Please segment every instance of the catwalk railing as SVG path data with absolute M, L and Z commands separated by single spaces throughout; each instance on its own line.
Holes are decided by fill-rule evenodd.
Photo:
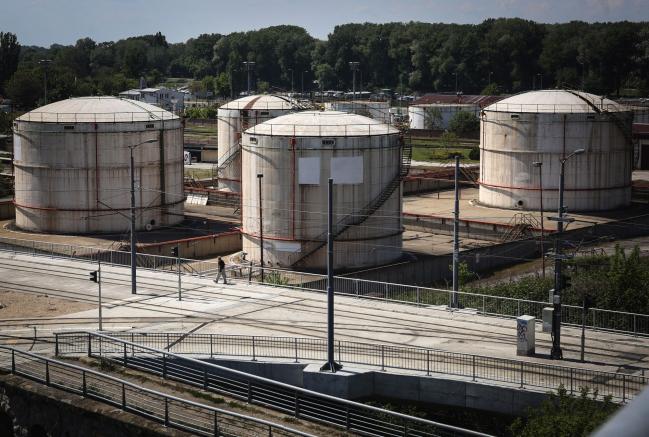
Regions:
M 0 370 L 90 399 L 114 406 L 126 412 L 132 413 L 163 424 L 167 427 L 189 432 L 194 435 L 213 436 L 311 436 L 309 434 L 263 420 L 220 409 L 172 396 L 120 379 L 89 369 L 0 345 Z
M 421 372 L 422 374 L 465 378 L 475 382 L 547 390 L 556 390 L 562 385 L 571 393 L 578 392 L 583 386 L 596 391 L 602 396 L 610 395 L 614 401 L 626 402 L 641 392 L 649 379 L 644 376 L 598 371 L 588 369 L 477 355 L 451 352 L 424 348 L 362 343 L 346 341 L 336 341 L 334 349 L 337 362 L 346 365 L 352 364 L 371 367 L 383 371 L 390 369 Z M 325 339 L 284 337 L 243 336 L 209 334 L 159 333 L 111 333 L 110 337 L 131 343 L 180 355 L 192 355 L 206 358 L 223 357 L 234 357 L 254 360 L 263 359 L 281 359 L 296 362 L 325 362 L 327 358 L 327 344 Z M 67 334 L 57 336 L 57 344 L 67 341 Z M 57 346 L 60 355 L 67 353 L 67 346 Z
M 453 292 L 448 290 L 342 277 L 338 276 L 335 280 L 334 288 L 335 294 L 421 306 L 448 306 Z M 76 259 L 94 263 L 100 260 L 105 264 L 130 266 L 130 252 L 111 250 L 82 246 L 0 237 L 0 251 L 4 251 L 56 258 Z M 523 315 L 531 315 L 541 320 L 543 308 L 553 306 L 549 303 L 536 301 L 481 294 L 458 292 L 461 307 L 483 315 L 514 318 Z M 593 308 L 586 312 L 585 324 L 587 328 L 636 335 L 649 336 L 649 315 Z M 267 285 L 319 292 L 326 292 L 327 286 L 325 275 L 264 267 L 263 283 Z M 137 267 L 156 271 L 177 273 L 177 258 L 137 253 Z M 188 259 L 181 258 L 181 272 L 186 275 L 199 276 L 214 276 L 218 270 L 217 262 Z M 243 265 L 229 265 L 228 274 L 252 283 L 262 283 L 261 267 L 257 266 Z M 563 304 L 562 309 L 562 323 L 566 325 L 582 326 L 582 307 Z
M 341 428 L 356 434 L 372 436 L 434 436 L 485 435 L 476 432 L 386 410 L 322 394 L 180 355 L 102 334 L 88 332 L 78 333 L 61 333 L 57 335 L 56 356 L 82 355 L 110 361 L 126 367 L 155 374 L 165 378 L 242 400 L 248 403 L 270 408 L 298 418 Z

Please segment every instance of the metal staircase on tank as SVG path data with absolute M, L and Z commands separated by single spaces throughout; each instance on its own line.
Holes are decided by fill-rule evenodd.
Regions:
M 333 235 L 334 239 L 338 237 L 353 226 L 357 226 L 363 223 L 377 211 L 391 196 L 400 185 L 402 181 L 409 173 L 412 154 L 412 143 L 404 141 L 402 144 L 400 169 L 399 172 L 381 192 L 375 198 L 359 211 L 347 215 L 333 225 Z M 327 245 L 327 231 L 303 245 L 303 250 L 300 257 L 293 262 L 292 267 L 299 267 L 303 266 L 305 260 Z
M 630 126 L 621 119 L 618 114 L 614 111 L 609 111 L 606 109 L 598 107 L 597 105 L 577 92 L 570 90 L 565 90 L 568 92 L 576 96 L 582 100 L 592 109 L 597 113 L 604 115 L 608 118 L 614 122 L 625 138 L 627 145 L 632 145 L 633 141 Z
M 516 213 L 511 219 L 508 224 L 509 228 L 501 237 L 501 242 L 509 242 L 531 237 L 535 234 L 532 233 L 534 229 L 539 229 L 541 226 L 540 222 L 532 214 Z

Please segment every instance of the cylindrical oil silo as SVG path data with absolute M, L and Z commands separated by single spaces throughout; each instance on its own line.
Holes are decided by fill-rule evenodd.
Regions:
M 408 116 L 411 129 L 422 129 L 429 130 L 434 129 L 441 130 L 449 128 L 450 122 L 457 113 L 462 111 L 471 113 L 477 116 L 479 115 L 480 107 L 478 104 L 442 103 L 428 103 L 424 104 L 418 104 L 409 106 L 408 111 Z
M 183 220 L 183 132 L 180 118 L 158 107 L 136 101 L 111 97 L 84 97 L 70 99 L 50 104 L 20 116 L 14 124 L 15 201 L 17 226 L 30 231 L 60 233 L 98 233 L 123 232 L 129 229 L 131 200 L 130 189 L 130 151 L 133 146 L 135 187 L 136 227 L 141 229 L 175 224 Z
M 610 100 L 582 92 L 566 90 L 545 90 L 529 92 L 510 97 L 485 108 L 481 116 L 480 202 L 486 206 L 540 210 L 541 192 L 543 197 L 543 209 L 557 211 L 558 205 L 561 160 L 577 150 L 584 149 L 584 153 L 570 157 L 565 163 L 564 204 L 569 211 L 607 210 L 629 205 L 631 196 L 631 180 L 633 152 L 631 141 L 631 127 L 632 113 L 622 106 Z
M 325 110 L 330 111 L 336 111 L 352 113 L 368 117 L 384 123 L 390 123 L 390 109 L 389 102 L 385 101 L 372 101 L 364 100 L 344 101 L 339 101 L 325 102 Z
M 243 249 L 254 262 L 260 261 L 260 194 L 257 175 L 262 173 L 261 212 L 263 217 L 264 265 L 312 269 L 326 268 L 327 195 L 329 177 L 334 178 L 335 267 L 345 269 L 359 268 L 384 264 L 399 258 L 402 251 L 402 234 L 401 213 L 402 141 L 398 129 L 366 117 L 334 111 L 308 111 L 282 116 L 258 125 L 244 132 L 242 144 L 243 174 Z
M 242 132 L 251 127 L 268 120 L 303 108 L 295 101 L 282 96 L 270 95 L 253 95 L 234 100 L 220 107 L 217 113 L 218 145 L 218 168 L 219 188 L 230 191 L 241 192 L 241 163 L 240 144 Z

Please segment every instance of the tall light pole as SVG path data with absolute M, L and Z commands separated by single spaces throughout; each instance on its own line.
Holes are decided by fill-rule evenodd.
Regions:
M 130 150 L 130 191 L 131 197 L 130 220 L 130 240 L 131 262 L 131 282 L 132 294 L 136 294 L 137 290 L 136 277 L 136 245 L 135 222 L 135 183 L 133 150 L 140 145 L 157 142 L 157 139 L 149 139 L 131 146 L 127 146 Z
M 294 71 L 291 67 L 290 69 L 288 69 L 291 73 L 291 94 L 295 93 L 294 92 Z
M 452 283 L 453 291 L 451 301 L 451 308 L 459 308 L 459 298 L 458 300 L 459 282 L 458 272 L 459 270 L 459 186 L 460 158 L 458 154 L 455 157 L 454 190 L 454 214 L 453 237 L 453 262 L 452 266 L 453 270 Z
M 262 284 L 264 280 L 264 261 L 263 238 L 263 219 L 262 196 L 262 182 L 263 174 L 257 174 L 258 182 L 258 191 L 259 213 L 259 245 L 260 255 L 261 277 Z
M 250 95 L 251 89 L 251 79 L 250 75 L 252 68 L 253 70 L 257 62 L 251 61 L 244 61 L 243 64 L 245 66 L 247 73 L 247 95 Z
M 537 73 L 537 75 L 539 78 L 539 89 L 543 90 L 543 81 L 542 83 L 543 78 L 543 74 L 539 73 Z
M 566 209 L 564 205 L 565 164 L 567 160 L 576 155 L 584 153 L 585 149 L 578 149 L 570 154 L 560 159 L 560 177 L 559 194 L 558 217 L 551 218 L 557 221 L 557 236 L 555 239 L 555 279 L 553 299 L 553 305 L 552 342 L 551 357 L 554 359 L 562 359 L 562 352 L 560 343 L 561 319 L 561 293 L 563 284 L 562 271 L 562 248 L 561 239 L 564 228 L 564 222 L 569 222 L 573 220 L 564 217 L 564 213 Z
M 39 65 L 41 65 L 43 69 L 44 77 L 44 104 L 47 104 L 48 99 L 47 98 L 47 73 L 50 65 L 52 61 L 48 59 L 42 59 L 38 61 Z
M 488 83 L 489 87 L 491 83 L 491 77 L 493 73 L 491 70 L 488 74 Z
M 335 362 L 334 355 L 334 263 L 334 245 L 333 222 L 333 178 L 328 178 L 328 188 L 327 239 L 327 331 L 327 363 L 321 369 L 322 371 L 327 370 L 333 373 L 342 368 L 340 364 Z
M 453 73 L 455 77 L 455 92 L 457 95 L 458 91 L 458 73 L 456 72 Z
M 303 97 L 304 93 L 304 73 L 308 73 L 309 71 L 307 70 L 305 70 L 301 72 L 301 97 Z
M 534 162 L 531 164 L 539 170 L 539 178 L 540 200 L 540 206 L 541 228 L 541 239 L 540 237 L 542 260 L 542 278 L 545 279 L 546 273 L 545 255 L 544 246 L 544 220 L 543 197 L 542 170 L 543 162 Z
M 348 63 L 353 73 L 353 100 L 356 100 L 356 72 L 359 68 L 360 64 L 360 62 L 354 61 Z

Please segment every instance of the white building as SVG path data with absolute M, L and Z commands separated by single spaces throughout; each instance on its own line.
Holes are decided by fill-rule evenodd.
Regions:
M 158 106 L 164 109 L 174 111 L 182 111 L 184 108 L 185 93 L 173 89 L 165 88 L 141 88 L 139 89 L 132 89 L 119 93 L 120 97 L 138 101 Z

